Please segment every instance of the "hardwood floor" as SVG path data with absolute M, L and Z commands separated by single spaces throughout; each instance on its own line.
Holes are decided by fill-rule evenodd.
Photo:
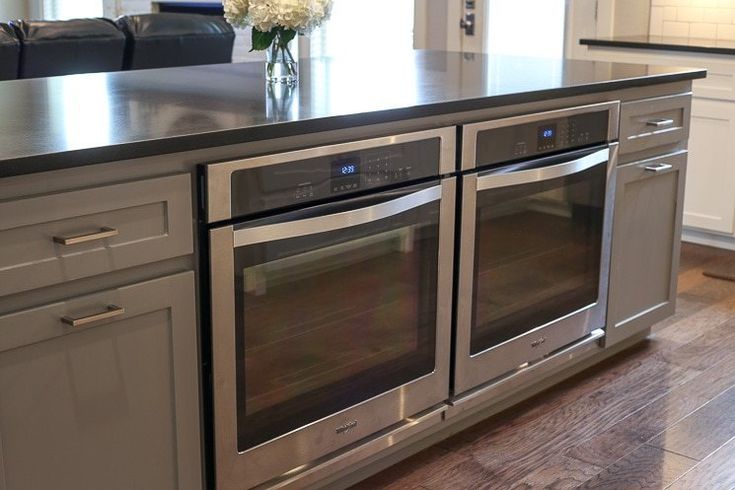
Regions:
M 678 490 L 735 489 L 735 283 L 704 276 L 703 270 L 717 270 L 735 262 L 735 253 L 685 243 L 682 251 L 677 314 L 654 327 L 651 339 L 551 389 L 426 450 L 353 487 L 353 490 L 386 489 L 426 490 L 451 489 L 630 489 L 669 488 Z

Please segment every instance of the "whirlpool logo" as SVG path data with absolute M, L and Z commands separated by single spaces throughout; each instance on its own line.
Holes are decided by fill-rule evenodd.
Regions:
M 337 434 L 346 434 L 353 430 L 353 429 L 357 427 L 358 423 L 355 419 L 346 423 L 336 428 L 335 430 Z
M 541 338 L 531 343 L 531 347 L 534 348 L 538 347 L 545 343 L 546 342 L 546 338 L 542 337 Z

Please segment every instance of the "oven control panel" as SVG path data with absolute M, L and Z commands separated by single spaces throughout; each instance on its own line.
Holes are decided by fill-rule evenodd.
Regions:
M 486 166 L 534 158 L 557 152 L 603 143 L 608 140 L 609 114 L 607 110 L 598 111 L 514 125 L 510 125 L 485 130 L 477 132 L 476 149 L 476 167 Z
M 373 189 L 410 182 L 438 175 L 441 155 L 441 139 L 435 138 L 355 151 L 345 154 L 336 154 L 237 171 L 231 177 L 232 216 L 241 216 L 296 205 L 300 205 Z

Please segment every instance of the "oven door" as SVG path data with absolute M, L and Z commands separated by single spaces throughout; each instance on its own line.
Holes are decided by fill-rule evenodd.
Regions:
M 449 398 L 449 373 L 455 183 L 454 178 L 316 207 L 211 231 L 212 310 L 216 460 L 217 481 L 219 489 L 250 488 L 313 462 L 373 434 L 405 421 L 410 417 Z
M 507 166 L 481 173 L 464 176 L 458 294 L 456 344 L 456 361 L 453 393 L 457 395 L 533 362 L 605 326 L 610 248 L 609 234 L 614 194 L 614 171 L 617 148 L 615 144 Z

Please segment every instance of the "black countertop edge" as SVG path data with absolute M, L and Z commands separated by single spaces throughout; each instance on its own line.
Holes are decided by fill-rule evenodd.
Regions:
M 458 113 L 547 100 L 564 98 L 623 89 L 706 78 L 706 70 L 692 69 L 688 71 L 666 74 L 660 74 L 552 89 L 443 102 L 412 107 L 266 125 L 149 140 L 55 153 L 25 156 L 20 158 L 0 160 L 0 178 L 114 162 L 245 143 L 341 129 Z
M 579 41 L 580 45 L 627 48 L 697 53 L 735 55 L 735 42 L 733 47 L 715 46 L 710 44 L 706 44 L 707 40 L 701 40 L 702 44 L 692 44 L 690 40 L 684 41 L 678 43 L 673 41 L 657 40 L 630 39 L 622 38 L 618 39 L 614 38 L 602 38 L 598 39 L 584 38 Z

